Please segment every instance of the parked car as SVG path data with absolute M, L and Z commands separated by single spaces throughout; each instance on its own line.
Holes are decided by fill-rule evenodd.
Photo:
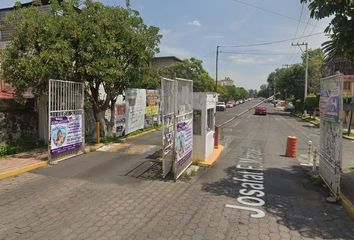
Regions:
M 227 108 L 232 108 L 236 106 L 236 102 L 233 100 L 231 100 L 227 102 L 226 107 Z
M 295 107 L 292 103 L 288 103 L 284 110 L 286 112 L 291 112 L 295 111 Z
M 226 106 L 224 102 L 217 102 L 216 105 L 216 111 L 225 111 L 226 110 Z
M 235 106 L 231 103 L 229 101 L 226 105 L 226 108 L 233 108 Z
M 265 107 L 259 107 L 261 106 L 255 108 L 255 115 L 266 115 L 267 113 L 267 108 Z

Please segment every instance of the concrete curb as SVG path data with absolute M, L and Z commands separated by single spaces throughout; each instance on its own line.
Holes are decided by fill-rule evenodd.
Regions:
M 354 207 L 353 203 L 343 194 L 341 192 L 339 196 L 341 201 L 341 202 L 343 206 L 351 217 L 352 217 L 353 220 L 354 218 Z
M 352 137 L 348 137 L 350 136 L 343 135 L 342 137 L 349 140 L 354 140 L 354 138 Z
M 198 166 L 205 167 L 210 167 L 215 164 L 215 163 L 219 158 L 221 154 L 225 147 L 219 144 L 218 147 L 218 149 L 214 149 L 214 150 L 212 154 L 207 160 L 203 161 L 198 161 L 197 164 Z
M 48 163 L 44 161 L 42 162 L 41 162 L 29 165 L 15 169 L 10 170 L 0 173 L 0 180 L 15 176 L 19 175 L 26 172 L 31 171 L 35 169 L 43 167 L 48 166 Z
M 149 134 L 154 132 L 158 130 L 159 129 L 152 129 L 147 131 L 131 136 L 126 136 L 128 137 L 121 139 L 124 141 L 133 139 Z

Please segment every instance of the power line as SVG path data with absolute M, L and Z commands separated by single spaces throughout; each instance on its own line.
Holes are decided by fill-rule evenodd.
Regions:
M 299 19 L 289 16 L 285 15 L 281 13 L 268 9 L 261 7 L 258 6 L 250 3 L 239 0 L 231 0 L 233 1 L 247 6 L 255 8 L 259 10 L 273 14 L 279 16 L 292 20 L 297 22 L 298 20 Z M 305 24 L 306 23 L 301 21 L 301 23 Z
M 275 53 L 269 52 L 270 53 L 262 52 L 264 53 L 248 52 L 240 52 L 224 51 L 219 51 L 219 53 L 228 54 L 232 54 L 247 55 L 289 55 L 289 53 L 277 53 L 273 52 Z
M 323 34 L 323 32 L 317 32 L 319 33 L 315 33 L 308 35 L 298 37 L 289 39 L 278 40 L 267 42 L 251 44 L 233 45 L 219 45 L 219 47 L 232 48 L 247 47 L 260 46 L 269 45 L 286 42 L 290 42 L 294 40 L 300 39 L 317 35 Z
M 293 37 L 293 41 L 292 39 L 293 42 L 296 37 L 299 29 L 299 27 L 301 21 L 304 8 L 304 4 L 301 5 L 301 10 L 297 25 L 295 33 Z M 290 55 L 288 58 L 288 62 L 290 62 L 291 58 L 292 60 L 293 55 Z M 289 47 L 288 53 L 292 52 L 291 51 L 291 47 Z

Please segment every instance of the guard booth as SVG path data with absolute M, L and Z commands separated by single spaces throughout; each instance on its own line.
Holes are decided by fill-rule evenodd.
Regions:
M 213 154 L 214 148 L 214 138 L 215 120 L 216 104 L 218 97 L 216 93 L 194 92 L 193 95 L 193 160 L 205 161 Z

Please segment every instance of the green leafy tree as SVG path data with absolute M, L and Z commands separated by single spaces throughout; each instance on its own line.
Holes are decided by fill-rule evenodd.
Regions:
M 316 108 L 318 108 L 319 104 L 319 100 L 317 96 L 314 94 L 309 94 L 306 98 L 304 104 L 304 109 L 309 112 L 310 115 L 313 115 Z
M 36 96 L 46 93 L 49 79 L 60 79 L 81 82 L 85 83 L 87 95 L 92 107 L 96 120 L 100 121 L 106 135 L 111 135 L 114 122 L 114 109 L 117 96 L 127 88 L 142 80 L 148 68 L 150 60 L 158 51 L 157 46 L 161 37 L 158 33 L 159 29 L 145 24 L 137 11 L 129 10 L 119 7 L 110 7 L 91 0 L 87 0 L 78 8 L 80 1 L 62 1 L 59 5 L 58 1 L 54 0 L 51 5 L 51 11 L 42 11 L 36 6 L 25 8 L 18 8 L 7 20 L 7 24 L 13 25 L 15 29 L 9 46 L 5 49 L 3 65 L 5 78 L 12 83 L 18 96 L 30 87 Z M 111 117 L 107 120 L 104 113 L 107 109 L 111 109 Z
M 260 90 L 258 92 L 258 97 L 262 97 L 266 98 L 269 97 L 269 92 L 267 84 L 263 84 L 260 86 Z
M 350 0 L 300 0 L 301 3 L 309 3 L 309 9 L 311 13 L 311 17 L 317 19 L 321 19 L 329 17 L 333 17 L 329 24 L 325 30 L 325 33 L 330 34 L 330 40 L 323 43 L 324 50 L 329 60 L 333 60 L 337 58 L 337 57 L 347 59 L 353 59 L 354 55 L 354 17 L 354 1 Z
M 177 62 L 162 69 L 161 68 L 160 75 L 164 77 L 171 78 L 177 77 L 187 79 L 193 80 L 193 92 L 202 92 L 215 91 L 215 82 L 212 77 L 210 77 L 209 73 L 205 70 L 202 64 L 202 61 L 195 58 L 190 59 L 186 59 L 181 62 Z
M 315 94 L 319 93 L 320 87 L 320 80 L 324 75 L 324 70 L 323 66 L 324 60 L 324 53 L 322 49 L 318 48 L 313 50 L 309 49 L 308 52 L 309 56 L 308 77 L 308 92 L 311 93 L 315 93 Z M 306 55 L 305 52 L 302 56 L 303 62 L 304 67 L 306 63 Z

